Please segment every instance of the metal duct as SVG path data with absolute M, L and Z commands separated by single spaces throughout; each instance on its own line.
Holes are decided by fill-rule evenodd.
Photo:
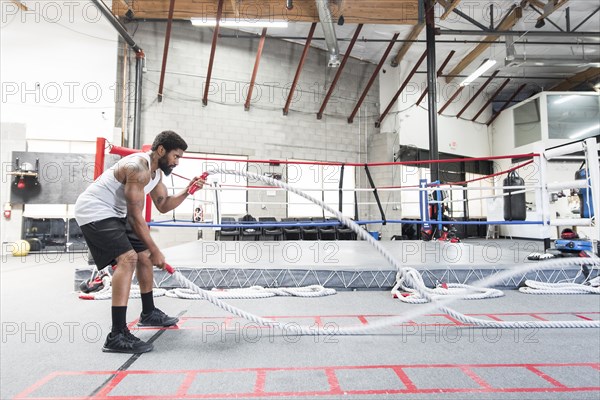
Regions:
M 593 66 L 600 67 L 600 58 L 596 57 L 588 57 L 584 56 L 577 58 L 573 58 L 573 56 L 563 55 L 532 56 L 528 56 L 525 54 L 517 54 L 514 44 L 514 39 L 508 35 L 506 38 L 506 50 L 505 67 L 574 67 Z
M 333 17 L 329 8 L 329 0 L 316 0 L 317 10 L 318 8 L 319 17 L 328 49 L 329 58 L 328 65 L 330 67 L 336 68 L 340 65 L 339 52 Z

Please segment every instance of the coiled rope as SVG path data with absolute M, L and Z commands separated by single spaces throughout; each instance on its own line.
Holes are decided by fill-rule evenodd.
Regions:
M 452 296 L 458 299 L 469 300 L 495 298 L 504 296 L 503 292 L 497 289 L 489 288 L 480 288 L 470 285 L 454 283 L 450 283 L 437 287 L 433 289 L 426 287 L 422 277 L 416 270 L 409 270 L 404 273 L 398 272 L 396 276 L 396 284 L 390 292 L 397 298 L 406 303 L 417 304 L 428 303 L 430 301 L 420 296 L 416 289 L 408 285 L 406 276 L 410 275 L 413 281 L 423 288 L 422 290 L 429 294 L 431 300 L 437 300 L 446 296 Z M 398 289 L 402 289 L 405 293 L 401 293 Z
M 222 169 L 209 170 L 208 175 L 221 174 L 234 175 L 258 180 L 270 185 L 282 188 L 313 202 L 332 214 L 340 221 L 355 232 L 362 239 L 367 241 L 404 277 L 409 285 L 424 299 L 431 302 L 415 312 L 374 322 L 368 325 L 340 328 L 336 330 L 310 327 L 294 326 L 285 326 L 280 322 L 260 317 L 225 303 L 208 291 L 203 290 L 177 271 L 173 271 L 173 277 L 185 288 L 189 289 L 214 305 L 226 311 L 255 323 L 267 326 L 277 327 L 289 333 L 294 333 L 300 335 L 352 335 L 369 333 L 390 326 L 409 321 L 414 318 L 427 313 L 436 308 L 463 323 L 482 327 L 515 329 L 516 328 L 600 328 L 600 321 L 492 321 L 469 317 L 445 306 L 455 299 L 449 295 L 447 299 L 439 300 L 433 300 L 422 284 L 414 281 L 411 270 L 418 274 L 415 269 L 404 267 L 366 231 L 352 220 L 323 202 L 280 181 L 264 176 L 248 172 Z M 516 275 L 525 271 L 539 268 L 539 265 L 523 265 L 510 271 L 505 271 L 478 283 L 474 287 L 491 286 L 511 276 Z M 551 260 L 544 263 L 544 267 L 570 266 L 583 264 L 596 266 L 600 265 L 598 258 Z

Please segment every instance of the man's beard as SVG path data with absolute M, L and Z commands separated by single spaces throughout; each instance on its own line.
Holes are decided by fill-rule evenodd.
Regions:
M 165 176 L 169 176 L 172 171 L 174 167 L 173 167 L 168 164 L 168 160 L 167 155 L 165 155 L 158 160 L 158 165 L 165 175 Z

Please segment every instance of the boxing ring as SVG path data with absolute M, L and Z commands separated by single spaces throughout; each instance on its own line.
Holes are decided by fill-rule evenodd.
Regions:
M 458 182 L 429 182 L 420 175 L 417 185 L 376 186 L 374 177 L 378 176 L 377 169 L 415 167 L 430 164 L 430 160 L 371 164 L 274 160 L 185 156 L 192 164 L 189 174 L 183 175 L 176 169 L 173 174 L 178 180 L 163 177 L 163 182 L 172 181 L 171 191 L 183 187 L 186 180 L 207 170 L 218 169 L 226 163 L 235 170 L 257 170 L 265 175 L 285 180 L 287 174 L 278 175 L 271 169 L 302 165 L 338 168 L 334 184 L 327 188 L 295 187 L 329 201 L 332 207 L 349 213 L 355 223 L 363 227 L 376 237 L 385 229 L 401 233 L 395 226 L 412 225 L 422 231 L 433 226 L 443 233 L 448 225 L 453 227 L 486 225 L 489 233 L 491 227 L 508 226 L 537 229 L 538 240 L 465 239 L 453 243 L 449 240 L 381 240 L 380 244 L 405 266 L 417 269 L 428 287 L 443 283 L 469 284 L 494 275 L 518 263 L 527 262 L 528 254 L 544 251 L 548 243 L 540 240 L 550 238 L 553 227 L 568 226 L 587 226 L 590 239 L 597 245 L 600 229 L 591 212 L 600 208 L 599 200 L 595 193 L 600 193 L 598 171 L 598 146 L 593 138 L 574 144 L 536 153 L 491 157 L 484 160 L 499 162 L 493 173 Z M 243 214 L 248 214 L 257 193 L 267 192 L 280 203 L 259 196 L 255 209 L 289 205 L 290 199 L 281 201 L 285 189 L 237 178 L 228 181 L 224 174 L 215 173 L 203 190 L 196 192 L 184 205 L 189 211 L 157 216 L 148 199 L 146 210 L 147 223 L 153 231 L 190 230 L 201 232 L 202 240 L 193 240 L 164 249 L 166 259 L 191 281 L 202 288 L 277 287 L 295 287 L 318 285 L 339 289 L 390 289 L 396 281 L 396 270 L 364 240 L 329 240 L 288 240 L 266 240 L 261 234 L 265 229 L 280 230 L 282 239 L 286 230 L 318 233 L 313 238 L 319 238 L 324 230 L 341 231 L 345 226 L 330 214 L 323 213 L 320 218 L 297 217 L 295 221 L 287 217 L 287 213 L 278 215 L 275 221 L 240 221 Z M 583 280 L 580 269 L 574 265 L 546 269 L 541 262 L 538 268 L 495 283 L 499 288 L 516 288 L 527 279 L 551 283 Z M 553 192 L 576 189 L 586 192 L 587 217 L 573 218 L 555 218 L 551 215 L 549 198 Z M 574 152 L 583 152 L 589 178 L 553 183 L 549 182 L 548 165 L 552 160 Z M 523 193 L 533 197 L 536 209 L 523 220 L 506 220 L 490 209 L 490 204 Z M 488 219 L 480 221 L 443 218 L 442 209 L 455 204 L 488 200 Z M 417 209 L 419 214 L 406 218 L 388 209 L 397 201 L 384 201 L 398 194 L 412 196 L 412 210 Z M 243 192 L 246 203 L 233 219 L 226 212 L 225 193 Z M 528 184 L 504 186 L 501 179 L 507 174 L 533 167 L 527 174 Z M 112 154 L 127 155 L 135 150 L 108 145 L 99 139 L 96 165 L 103 165 L 102 158 L 107 147 Z M 365 187 L 346 187 L 344 183 L 344 169 L 354 168 L 354 175 L 364 174 Z M 159 271 L 155 274 L 157 287 L 172 288 L 178 285 L 169 274 Z M 237 240 L 210 240 L 227 231 L 237 230 Z M 75 285 L 89 277 L 89 269 L 76 270 Z M 484 159 L 452 159 L 435 161 L 441 163 L 478 162 Z M 369 218 L 359 219 L 365 207 Z M 269 169 L 265 174 L 257 165 Z M 469 186 L 486 181 L 487 185 Z M 476 194 L 464 196 L 465 191 Z M 461 194 L 457 199 L 452 193 Z

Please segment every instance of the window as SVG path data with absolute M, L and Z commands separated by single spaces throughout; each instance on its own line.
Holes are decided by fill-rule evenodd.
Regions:
M 600 134 L 600 112 L 600 96 L 594 95 L 547 95 L 548 122 L 548 134 L 550 139 L 568 139 L 579 140 Z
M 339 184 L 341 173 L 341 166 L 325 165 L 288 164 L 287 173 L 287 183 L 300 189 L 309 195 L 323 201 L 328 205 L 337 210 L 339 209 Z M 306 199 L 288 191 L 288 216 L 293 217 L 316 217 L 324 215 L 321 207 Z M 354 193 L 350 190 L 344 190 L 342 198 L 342 213 L 351 217 L 354 213 Z M 355 189 L 355 167 L 344 166 L 343 189 Z M 325 213 L 325 216 L 333 216 L 329 213 Z
M 515 147 L 519 147 L 542 140 L 541 139 L 541 127 L 540 116 L 539 97 L 534 100 L 523 104 L 515 108 L 513 113 L 514 119 L 514 139 Z

